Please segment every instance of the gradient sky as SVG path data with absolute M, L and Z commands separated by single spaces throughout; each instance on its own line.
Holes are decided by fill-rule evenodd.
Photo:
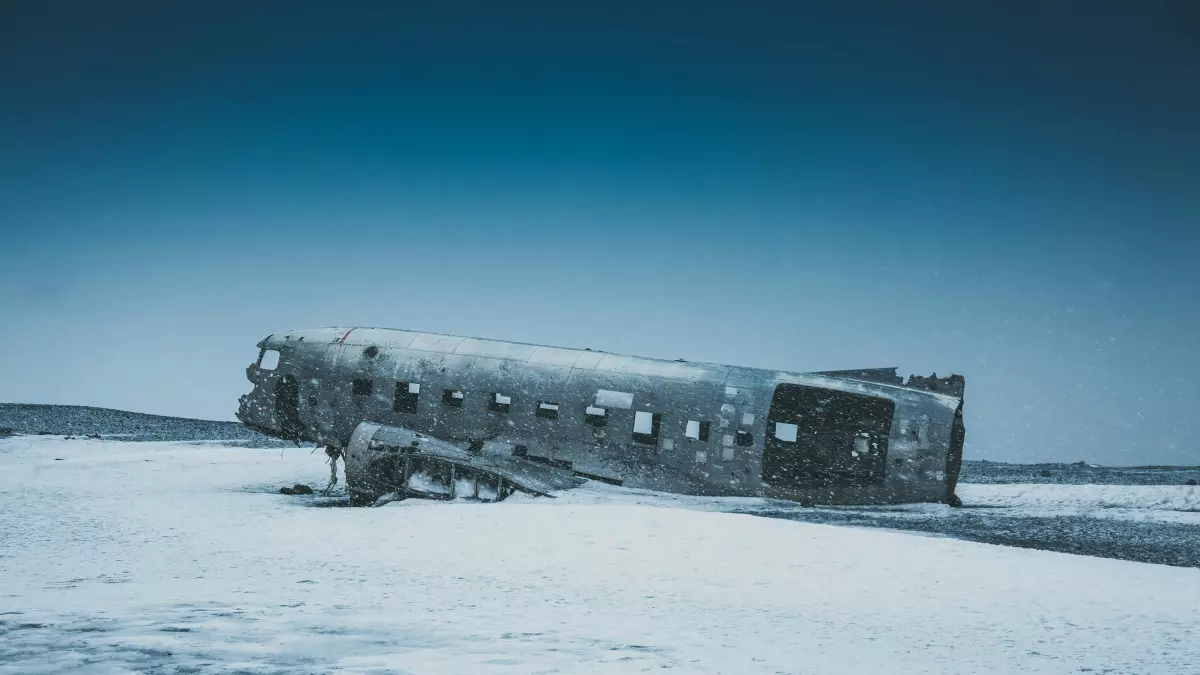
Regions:
M 0 2 L 0 401 L 80 404 L 230 420 L 258 339 L 291 328 L 357 323 L 799 371 L 899 365 L 903 371 L 967 376 L 967 457 L 1014 461 L 1090 461 L 1111 464 L 1200 463 L 1200 302 L 1200 11 L 1196 3 L 779 3 L 775 5 L 629 2 L 604 5 L 476 3 L 192 2 Z

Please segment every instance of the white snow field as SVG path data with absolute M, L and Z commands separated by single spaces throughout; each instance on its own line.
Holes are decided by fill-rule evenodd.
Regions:
M 936 673 L 1200 673 L 1200 570 L 969 543 L 953 539 L 813 524 L 720 512 L 754 501 L 640 495 L 605 486 L 584 487 L 557 499 L 516 498 L 500 504 L 400 502 L 379 508 L 312 508 L 318 498 L 274 495 L 278 487 L 301 481 L 319 488 L 329 475 L 320 451 L 244 449 L 211 444 L 147 443 L 20 437 L 0 441 L 0 673 L 638 673 L 668 668 L 681 673 L 775 674 Z

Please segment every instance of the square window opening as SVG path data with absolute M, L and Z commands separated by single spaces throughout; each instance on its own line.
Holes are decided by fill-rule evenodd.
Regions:
M 412 413 L 416 413 L 419 397 L 420 383 L 397 382 L 395 388 L 393 406 L 394 412 Z
M 705 442 L 709 440 L 710 423 L 706 421 L 701 421 L 689 420 L 686 425 L 685 432 L 685 436 L 690 439 Z
M 444 406 L 455 407 L 463 407 L 464 396 L 463 392 L 455 389 L 444 389 L 443 392 L 442 401 Z
M 775 438 L 782 441 L 789 442 L 797 442 L 798 425 L 789 423 L 775 423 Z
M 588 406 L 585 411 L 585 422 L 595 427 L 601 427 L 607 424 L 606 408 L 593 406 Z
M 511 403 L 511 397 L 500 393 L 494 393 L 489 400 L 489 409 L 495 412 L 507 413 L 510 411 Z
M 853 444 L 852 457 L 857 458 L 866 457 L 870 451 L 870 435 L 860 434 L 854 438 Z
M 373 393 L 373 381 L 368 379 L 354 379 L 352 386 L 353 396 L 371 396 Z
M 649 445 L 657 445 L 657 440 L 659 433 L 661 421 L 661 414 L 642 411 L 636 411 L 635 415 L 632 439 L 636 442 Z
M 537 417 L 545 419 L 557 419 L 559 411 L 559 403 L 544 401 L 539 401 L 536 408 L 535 413 Z
M 743 430 L 737 430 L 735 438 L 735 444 L 739 447 L 751 447 L 754 443 L 754 437 L 749 431 Z

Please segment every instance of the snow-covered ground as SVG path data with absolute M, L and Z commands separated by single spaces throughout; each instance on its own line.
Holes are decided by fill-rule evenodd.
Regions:
M 1084 514 L 1094 517 L 1107 517 L 1127 519 L 1200 524 L 1200 486 L 1172 485 L 1062 485 L 1044 484 L 996 485 L 960 484 L 958 493 L 966 506 L 1000 508 L 1022 515 L 1067 514 Z
M 802 523 L 729 513 L 761 502 L 634 493 L 592 485 L 554 499 L 515 498 L 500 504 L 400 502 L 374 509 L 312 508 L 320 497 L 286 497 L 273 492 L 297 481 L 320 487 L 328 475 L 319 453 L 223 447 L 215 444 L 147 443 L 20 437 L 0 441 L 0 673 L 220 672 L 279 673 L 631 673 L 668 668 L 687 673 L 1200 673 L 1200 570 L 1085 557 L 882 531 Z M 1056 508 L 1025 486 L 972 486 L 967 502 L 1024 500 L 1037 508 Z M 1135 497 L 1104 493 L 1099 500 L 1136 510 Z

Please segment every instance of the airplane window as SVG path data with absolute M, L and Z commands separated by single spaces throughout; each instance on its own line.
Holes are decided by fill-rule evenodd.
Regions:
M 722 461 L 730 461 L 734 459 L 735 451 L 734 447 L 722 447 Z
M 354 379 L 352 384 L 353 394 L 356 396 L 371 396 L 373 392 L 373 381 L 368 379 Z
M 511 404 L 511 397 L 498 393 L 494 393 L 489 403 L 489 409 L 493 411 L 506 413 L 509 412 Z
M 259 369 L 266 371 L 272 371 L 277 368 L 280 358 L 280 351 L 269 349 L 264 351 L 260 360 Z
M 723 447 L 732 447 L 734 443 L 734 439 L 733 435 L 725 434 L 722 439 L 722 443 Z
M 753 425 L 755 418 L 754 414 L 750 413 L 745 413 L 742 417 L 742 425 L 747 426 Z
M 661 415 L 654 413 L 642 411 L 637 411 L 635 415 L 633 433 L 633 440 L 640 443 L 652 445 L 657 444 Z
M 537 417 L 548 419 L 557 419 L 558 415 L 559 407 L 557 403 L 543 401 L 539 401 L 535 412 Z
M 796 424 L 784 423 L 776 423 L 775 428 L 775 438 L 788 442 L 797 442 L 797 437 L 798 427 Z
M 588 406 L 585 411 L 585 417 L 587 423 L 597 427 L 605 426 L 607 422 L 605 409 L 600 407 Z
M 707 462 L 707 451 L 697 451 L 695 454 L 695 463 L 702 464 Z
M 443 405 L 454 407 L 462 407 L 464 398 L 463 392 L 452 389 L 444 389 L 442 399 Z
M 699 421 L 689 420 L 686 425 L 685 432 L 685 436 L 691 439 L 707 442 L 709 437 L 709 422 L 705 421 Z
M 417 406 L 419 397 L 420 387 L 420 383 L 401 382 L 397 382 L 394 395 L 393 410 L 397 412 L 413 413 L 417 412 Z
M 737 430 L 735 440 L 738 447 L 749 447 L 753 445 L 753 436 L 750 432 L 743 430 Z

